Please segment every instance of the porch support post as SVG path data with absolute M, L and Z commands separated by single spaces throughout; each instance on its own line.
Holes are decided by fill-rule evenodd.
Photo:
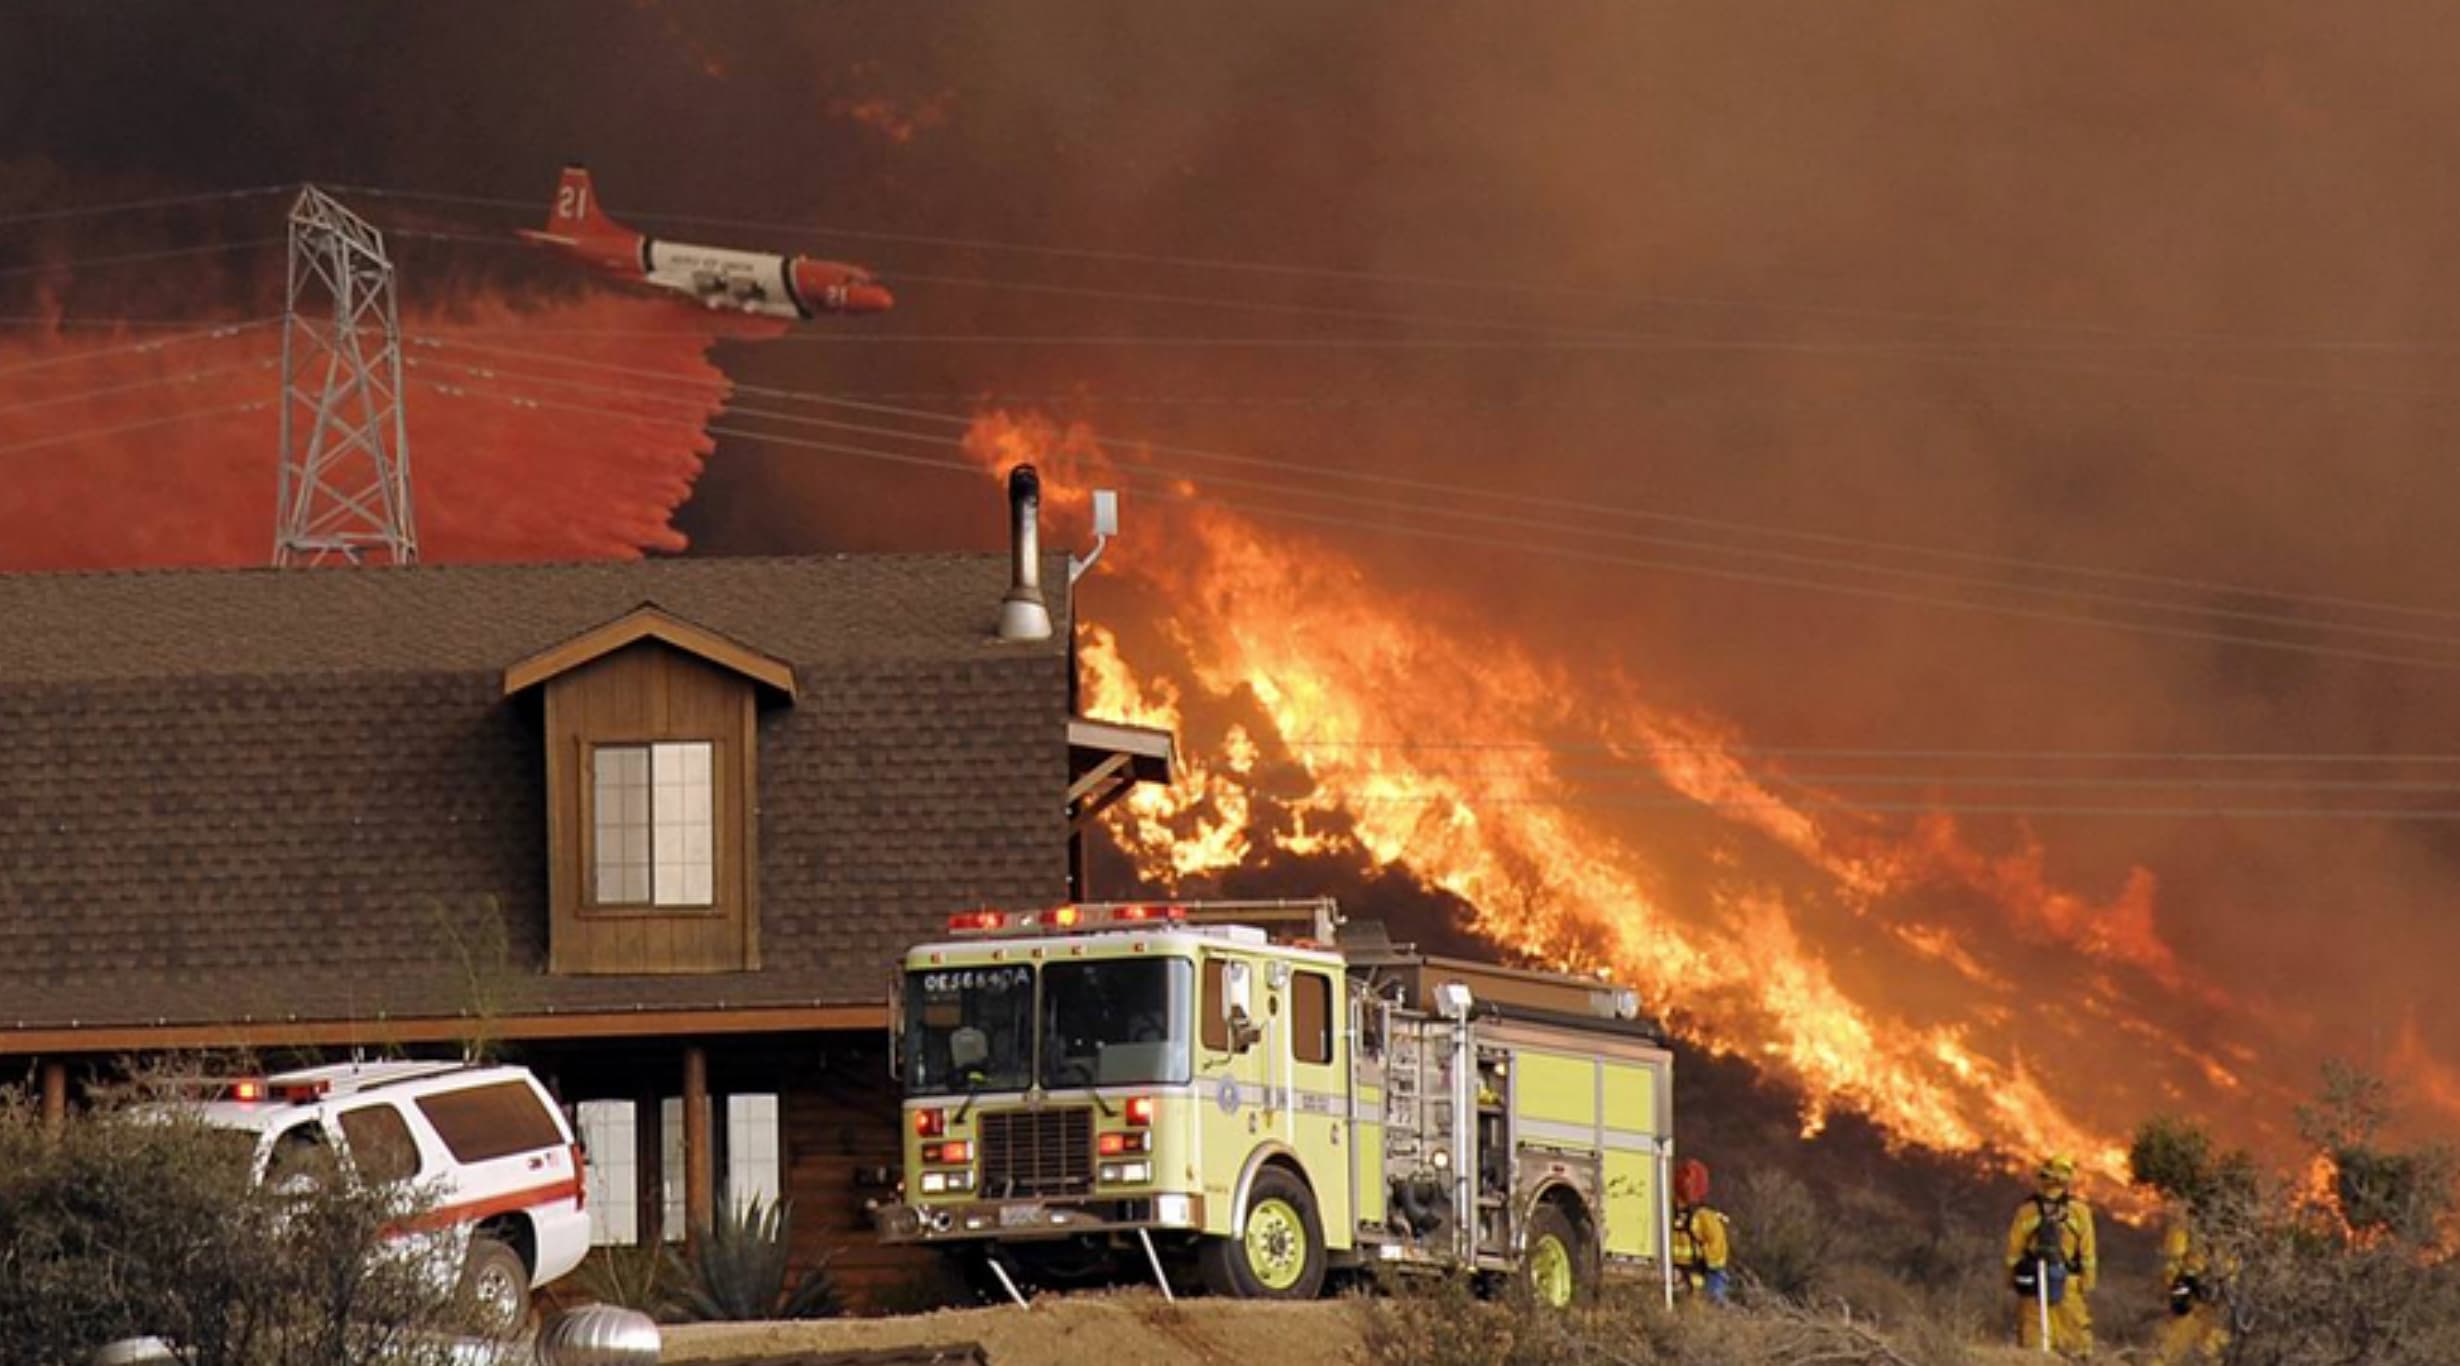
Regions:
M 708 1084 L 706 1049 L 700 1044 L 687 1044 L 684 1051 L 684 1082 L 683 1105 L 687 1236 L 697 1239 L 713 1224 L 714 1207 L 713 1123 Z
M 47 1131 L 56 1135 L 65 1127 L 67 1102 L 67 1078 L 65 1062 L 58 1059 L 44 1061 L 41 1072 L 43 1122 Z

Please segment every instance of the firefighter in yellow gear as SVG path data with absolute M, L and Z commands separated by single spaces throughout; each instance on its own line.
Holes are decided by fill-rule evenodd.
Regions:
M 1718 1304 L 1727 1304 L 1729 1291 L 1730 1231 L 1725 1215 L 1707 1206 L 1710 1170 L 1698 1159 L 1686 1159 L 1676 1167 L 1674 1185 L 1675 1205 L 1669 1258 L 1678 1277 L 1690 1292 Z
M 2218 1366 L 2229 1339 L 2225 1310 L 2217 1295 L 2216 1269 L 2187 1210 L 2176 1213 L 2165 1230 L 2162 1246 L 2163 1276 L 2171 1312 L 2155 1335 L 2155 1361 L 2170 1366 Z
M 2076 1357 L 2090 1357 L 2093 1339 L 2087 1298 L 2096 1285 L 2098 1265 L 2094 1226 L 2089 1208 L 2072 1193 L 2076 1165 L 2071 1157 L 2058 1154 L 2044 1161 L 2036 1172 L 2036 1193 L 2018 1206 L 2006 1242 L 2006 1266 L 2019 1298 L 2019 1343 L 2027 1349 L 2041 1350 L 2045 1304 L 2050 1349 Z

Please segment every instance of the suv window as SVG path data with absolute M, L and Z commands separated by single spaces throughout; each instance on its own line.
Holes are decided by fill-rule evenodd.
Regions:
M 393 1105 L 380 1103 L 344 1111 L 336 1117 L 350 1158 L 363 1178 L 372 1182 L 391 1182 L 415 1177 L 420 1169 L 420 1154 L 406 1121 Z
M 565 1141 L 556 1120 L 528 1084 L 516 1079 L 423 1096 L 415 1101 L 456 1161 L 467 1164 L 558 1146 Z
M 322 1184 L 332 1174 L 331 1155 L 321 1125 L 314 1120 L 307 1120 L 285 1129 L 274 1138 L 268 1158 L 265 1179 L 268 1185 L 281 1186 L 294 1181 Z

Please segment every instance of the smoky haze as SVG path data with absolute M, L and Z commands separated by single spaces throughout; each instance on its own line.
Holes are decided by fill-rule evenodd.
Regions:
M 2460 620 L 2162 588 L 2174 611 L 2107 612 L 2181 634 L 2132 632 L 1567 558 L 1564 548 L 1935 597 L 2017 598 L 1846 569 L 1473 526 L 1536 551 L 1401 535 L 1426 517 L 1324 503 L 1321 470 L 1363 470 L 1577 505 L 1555 519 L 2035 586 L 2040 571 L 1603 519 L 1616 506 L 2375 603 L 2460 604 L 2450 440 L 2460 396 L 2447 158 L 2460 122 L 2448 7 L 2255 4 L 1337 6 L 1287 0 L 1206 11 L 1125 4 L 852 9 L 778 4 L 20 6 L 0 22 L 0 206 L 316 179 L 538 203 L 564 159 L 589 161 L 606 207 L 1113 253 L 1079 258 L 869 238 L 691 229 L 691 236 L 861 260 L 898 290 L 895 314 L 716 350 L 735 379 L 949 409 L 1040 408 L 1119 436 L 1293 461 L 1238 497 L 1316 516 L 1288 533 L 1565 668 L 1640 678 L 1658 704 L 1720 718 L 1749 744 L 1895 751 L 2460 754 L 2452 669 L 2246 646 L 2186 634 L 2247 635 L 2449 661 Z M 2394 1066 L 2430 1091 L 2460 1040 L 2443 966 L 2460 950 L 2454 822 L 1972 814 L 1960 818 L 1974 843 L 2005 854 L 2037 838 L 2044 876 L 2101 909 L 2149 875 L 2152 925 L 2188 975 L 2113 979 L 2132 1008 L 2295 1087 L 2327 1051 Z M 1000 513 L 975 481 L 721 438 L 677 523 L 699 553 L 993 545 Z M 2460 764 L 2203 765 L 2121 764 L 1895 756 L 1859 765 L 1851 800 L 1979 806 L 2460 808 Z M 1947 894 L 1895 910 L 1975 936 L 2046 1013 L 2064 1013 L 2108 975 L 2049 928 L 2010 923 L 1989 899 Z M 472 246 L 434 249 L 435 275 L 532 305 L 580 289 L 568 276 Z M 1159 654 L 1171 603 L 1097 576 L 1083 604 Z M 508 209 L 355 201 L 389 220 L 495 232 L 535 216 Z M 148 312 L 144 287 L 83 274 L 50 285 L 69 312 Z M 2052 1085 L 2126 1046 L 2087 1023 L 2033 1065 Z M 1131 492 L 1122 559 L 1172 555 Z M 1875 998 L 1892 987 L 1837 928 L 1836 965 Z M 1350 276 L 1204 268 L 1157 257 L 1292 263 Z M 2061 780 L 2067 787 L 1963 786 L 1973 775 Z M 2128 1103 L 2198 1098 L 2148 1083 Z M 1908 982 L 1907 1010 L 1947 1009 Z

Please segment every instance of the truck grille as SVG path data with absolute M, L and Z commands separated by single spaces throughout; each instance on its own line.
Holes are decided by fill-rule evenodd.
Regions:
M 1087 1107 L 985 1113 L 981 1120 L 981 1192 L 991 1198 L 1034 1198 L 1090 1194 L 1093 1175 L 1092 1111 Z

